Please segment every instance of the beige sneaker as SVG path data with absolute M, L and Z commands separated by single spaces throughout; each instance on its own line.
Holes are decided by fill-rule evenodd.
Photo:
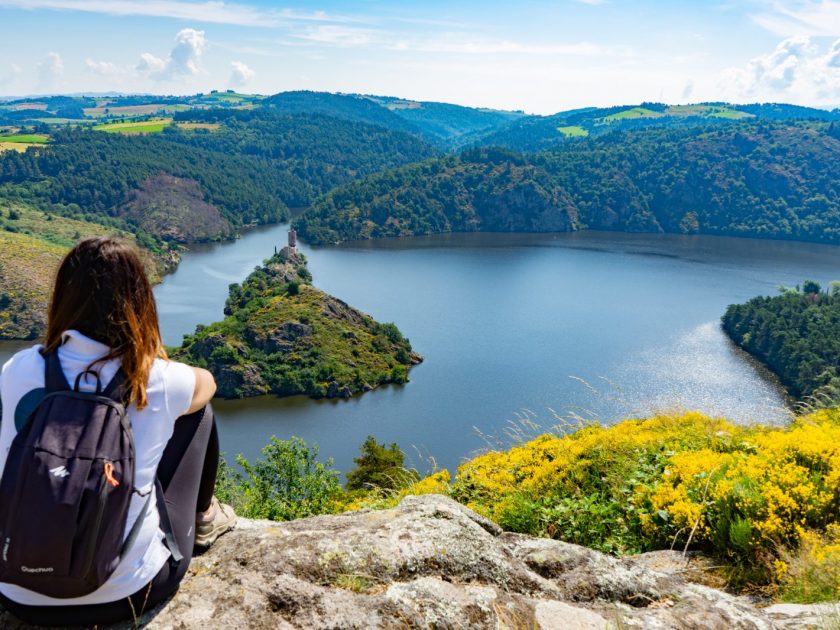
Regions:
M 211 505 L 207 512 L 197 514 L 196 519 L 196 530 L 195 545 L 199 547 L 208 547 L 214 543 L 221 535 L 231 530 L 234 526 L 236 522 L 236 516 L 232 507 L 225 504 L 221 504 L 215 496 L 211 500 Z

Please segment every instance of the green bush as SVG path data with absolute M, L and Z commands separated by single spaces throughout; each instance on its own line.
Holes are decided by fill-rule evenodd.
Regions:
M 388 446 L 381 444 L 372 436 L 368 436 L 361 448 L 361 456 L 353 459 L 357 467 L 347 473 L 347 481 L 346 486 L 348 490 L 367 490 L 371 489 L 392 490 L 398 490 L 408 486 L 418 481 L 419 476 L 416 470 L 409 470 L 404 467 L 404 454 L 396 443 L 392 443 Z
M 252 463 L 240 455 L 235 458 L 243 473 L 235 471 L 225 464 L 220 467 L 216 489 L 219 499 L 232 505 L 238 514 L 244 517 L 277 520 L 287 520 L 335 512 L 336 501 L 342 492 L 339 482 L 339 472 L 333 469 L 333 459 L 322 462 L 317 461 L 318 445 L 309 446 L 302 438 L 294 437 L 286 441 L 273 437 L 262 450 L 263 457 Z

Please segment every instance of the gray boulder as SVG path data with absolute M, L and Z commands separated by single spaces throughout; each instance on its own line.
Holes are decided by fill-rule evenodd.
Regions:
M 140 626 L 157 629 L 270 628 L 337 629 L 400 628 L 475 629 L 493 628 L 594 629 L 618 628 L 755 629 L 814 627 L 825 615 L 821 608 L 807 606 L 760 609 L 746 600 L 709 587 L 687 582 L 679 573 L 677 559 L 664 565 L 678 568 L 664 572 L 652 570 L 645 561 L 632 558 L 616 559 L 576 545 L 501 532 L 498 526 L 446 497 L 428 495 L 408 497 L 392 510 L 358 512 L 279 523 L 241 519 L 236 529 L 219 540 L 209 551 L 195 558 L 177 595 L 157 609 L 142 614 Z M 0 613 L 0 627 L 14 629 L 23 627 L 7 613 Z

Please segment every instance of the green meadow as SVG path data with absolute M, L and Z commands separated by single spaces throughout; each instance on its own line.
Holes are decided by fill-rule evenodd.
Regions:
M 647 118 L 658 118 L 663 116 L 663 113 L 641 107 L 634 107 L 609 115 L 601 120 L 605 122 L 611 122 L 619 120 Z
M 580 126 L 576 125 L 572 125 L 568 126 L 562 126 L 557 128 L 557 131 L 566 137 L 586 137 L 590 134 L 586 129 Z
M 173 122 L 171 118 L 150 120 L 108 123 L 100 124 L 93 127 L 94 130 L 110 133 L 119 133 L 129 135 L 159 133 Z
M 49 140 L 49 136 L 42 134 L 16 134 L 14 135 L 0 135 L 0 142 L 5 143 L 43 144 L 47 143 Z

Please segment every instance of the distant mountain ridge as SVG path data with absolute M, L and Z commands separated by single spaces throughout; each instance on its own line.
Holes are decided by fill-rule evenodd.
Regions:
M 0 125 L 58 125 L 72 123 L 92 124 L 103 120 L 197 113 L 207 109 L 248 110 L 268 109 L 287 114 L 320 114 L 344 120 L 369 124 L 417 136 L 443 150 L 454 150 L 467 146 L 500 146 L 530 152 L 542 150 L 567 141 L 614 131 L 653 126 L 685 126 L 710 123 L 724 123 L 752 118 L 770 120 L 840 120 L 840 108 L 830 111 L 797 105 L 768 103 L 739 105 L 720 102 L 677 105 L 650 102 L 609 107 L 586 107 L 563 111 L 550 115 L 528 115 L 523 112 L 469 107 L 448 103 L 421 101 L 390 96 L 306 91 L 288 91 L 269 96 L 239 93 L 229 90 L 186 96 L 130 95 L 59 95 L 0 101 Z
M 623 106 L 604 108 L 587 108 L 571 110 L 548 116 L 527 116 L 475 138 L 471 144 L 478 146 L 500 146 L 520 151 L 531 152 L 549 149 L 568 140 L 633 129 L 652 127 L 680 127 L 753 120 L 793 121 L 800 120 L 840 121 L 840 110 L 831 111 L 787 104 L 762 104 L 736 105 L 721 102 L 671 106 L 660 103 L 643 103 L 637 106 Z

